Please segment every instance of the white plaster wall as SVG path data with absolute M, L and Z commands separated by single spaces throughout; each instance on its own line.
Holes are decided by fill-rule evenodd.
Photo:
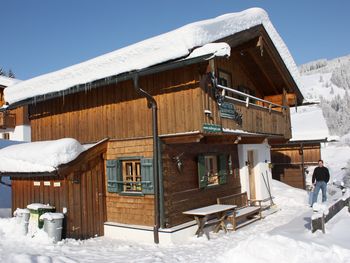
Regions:
M 104 225 L 104 236 L 120 240 L 124 240 L 137 242 L 150 243 L 154 243 L 153 229 L 151 227 L 135 226 L 109 223 Z M 190 222 L 174 228 L 180 228 L 175 231 L 172 229 L 160 229 L 159 234 L 159 243 L 163 245 L 180 244 L 187 241 L 195 236 L 195 233 L 197 229 L 197 226 L 195 222 Z M 204 231 L 209 231 L 213 229 L 207 227 Z
M 271 170 L 269 167 L 269 163 L 271 162 L 270 153 L 270 146 L 266 143 L 261 144 L 242 144 L 238 145 L 239 163 L 242 192 L 247 191 L 249 197 L 250 196 L 248 168 L 246 164 L 248 157 L 248 151 L 253 150 L 254 152 L 254 171 L 255 177 L 256 195 L 256 199 L 260 199 L 260 200 L 269 198 L 269 194 L 267 189 L 266 184 L 270 184 L 271 193 L 272 197 L 273 195 L 271 187 L 272 183 L 272 175 Z M 266 185 L 264 182 L 265 177 Z
M 18 141 L 25 141 L 30 142 L 31 140 L 31 127 L 28 125 L 19 125 L 21 126 L 16 126 L 15 129 L 12 129 L 0 130 L 0 138 L 3 138 L 3 133 L 9 133 L 10 137 L 9 139 L 11 140 Z

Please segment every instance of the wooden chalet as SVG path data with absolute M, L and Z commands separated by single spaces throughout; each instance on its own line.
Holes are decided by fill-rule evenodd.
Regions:
M 300 106 L 297 108 L 292 108 L 293 113 L 291 118 L 293 138 L 286 143 L 279 143 L 271 145 L 271 159 L 273 167 L 272 172 L 273 178 L 294 187 L 305 189 L 307 185 L 311 185 L 311 178 L 312 174 L 308 174 L 309 170 L 313 172 L 313 169 L 307 169 L 317 166 L 320 159 L 322 159 L 321 154 L 322 143 L 326 143 L 329 137 L 329 133 L 325 118 L 323 116 L 322 109 L 315 105 L 309 105 L 307 106 Z M 309 182 L 308 181 L 308 177 L 310 177 Z
M 258 24 L 251 27 L 213 41 L 214 45 L 224 43 L 230 47 L 230 52 L 222 56 L 213 52 L 171 60 L 145 68 L 94 81 L 88 85 L 77 85 L 65 91 L 64 97 L 60 91 L 13 103 L 12 108 L 24 103 L 28 105 L 33 141 L 52 140 L 67 137 L 75 138 L 82 143 L 93 143 L 108 137 L 106 152 L 103 156 L 105 164 L 102 172 L 100 163 L 98 169 L 89 171 L 90 177 L 99 177 L 99 183 L 105 183 L 101 198 L 105 205 L 104 216 L 86 220 L 97 226 L 104 225 L 104 235 L 137 240 L 152 238 L 152 228 L 158 228 L 160 235 L 168 235 L 193 226 L 193 219 L 181 213 L 187 210 L 216 203 L 218 197 L 247 191 L 251 198 L 267 198 L 268 193 L 261 176 L 271 179 L 269 141 L 285 142 L 291 138 L 291 128 L 289 104 L 303 99 L 285 62 L 264 26 Z M 51 188 L 43 186 L 37 189 L 31 185 L 36 179 L 32 177 L 21 179 L 15 177 L 14 189 L 13 200 L 21 208 L 31 202 L 41 202 L 40 195 L 53 195 Z M 67 176 L 65 189 L 72 183 L 75 188 L 70 192 L 50 199 L 50 204 L 59 207 L 69 195 L 80 195 L 88 183 L 79 179 L 81 175 L 74 172 Z M 80 221 L 68 224 L 67 237 L 90 237 L 92 232 L 83 229 Z M 68 223 L 75 214 L 83 215 L 88 206 L 71 204 L 68 210 Z M 92 192 L 85 192 L 87 199 Z M 94 215 L 84 214 L 89 217 Z
M 30 141 L 30 125 L 28 117 L 28 106 L 24 106 L 8 111 L 4 111 L 0 112 L 0 139 L 14 140 L 23 141 Z M 5 104 L 4 95 L 4 89 L 9 86 L 19 82 L 19 80 L 2 76 L 0 76 L 0 108 Z

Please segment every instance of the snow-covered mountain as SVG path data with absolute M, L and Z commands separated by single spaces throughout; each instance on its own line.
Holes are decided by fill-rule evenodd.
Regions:
M 328 125 L 331 135 L 337 135 L 341 136 L 350 133 L 350 98 L 349 94 L 350 86 L 350 55 L 341 57 L 330 60 L 322 59 L 310 62 L 299 66 L 299 70 L 301 75 L 300 80 L 301 84 L 300 88 L 305 97 L 305 100 L 309 102 L 319 102 Z

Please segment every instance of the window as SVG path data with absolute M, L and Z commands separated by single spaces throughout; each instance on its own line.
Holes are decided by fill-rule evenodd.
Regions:
M 218 185 L 219 183 L 219 176 L 218 171 L 217 156 L 215 155 L 207 155 L 209 156 L 204 156 L 205 164 L 205 176 L 209 177 L 208 178 L 208 181 L 207 186 L 214 185 Z
M 113 160 L 106 160 L 107 186 L 108 192 L 112 193 L 137 194 L 135 195 L 146 194 L 154 194 L 153 183 L 153 159 L 149 158 L 135 157 L 126 157 Z
M 141 167 L 140 160 L 136 160 L 138 161 L 122 161 L 122 173 L 124 185 L 123 186 L 123 191 L 128 192 L 142 192 L 141 175 Z
M 232 88 L 232 77 L 230 73 L 220 69 L 218 69 L 218 84 L 229 88 Z M 226 95 L 232 97 L 233 97 L 233 92 L 227 91 L 225 91 Z
M 204 188 L 217 185 L 226 184 L 227 180 L 227 175 L 233 175 L 232 166 L 231 155 L 227 154 L 205 154 L 198 156 L 198 171 L 199 187 Z
M 3 133 L 2 137 L 3 137 L 4 140 L 9 140 L 10 138 L 10 134 L 8 133 Z

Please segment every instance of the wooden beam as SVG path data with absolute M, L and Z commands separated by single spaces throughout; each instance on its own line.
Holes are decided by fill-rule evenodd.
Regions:
M 268 36 L 267 32 L 263 29 L 261 33 L 262 33 L 263 37 L 264 49 L 270 56 L 273 63 L 275 67 L 278 71 L 285 83 L 288 88 L 293 88 L 293 92 L 294 90 L 294 86 L 293 79 L 290 73 L 280 55 L 276 49 L 276 48 L 269 37 Z M 288 79 L 287 76 L 291 76 Z
M 241 57 L 238 53 L 235 53 L 231 55 L 235 58 L 237 58 L 236 59 L 241 67 L 241 69 L 246 76 L 251 76 L 252 75 L 247 66 L 245 61 Z M 261 91 L 261 87 L 265 85 L 258 82 L 257 82 L 255 78 L 251 78 L 249 77 L 249 79 L 257 90 L 259 90 L 260 93 Z
M 180 135 L 176 136 L 162 137 L 161 140 L 166 144 L 173 144 L 192 143 L 198 143 L 204 137 L 203 134 L 192 134 L 190 135 Z
M 253 61 L 258 65 L 261 71 L 262 75 L 266 80 L 267 84 L 268 82 L 269 84 L 275 92 L 277 95 L 279 92 L 275 84 L 268 76 L 265 71 L 264 68 L 266 68 L 262 65 L 261 60 L 258 59 L 252 52 L 253 51 L 247 50 L 248 54 L 252 57 Z

